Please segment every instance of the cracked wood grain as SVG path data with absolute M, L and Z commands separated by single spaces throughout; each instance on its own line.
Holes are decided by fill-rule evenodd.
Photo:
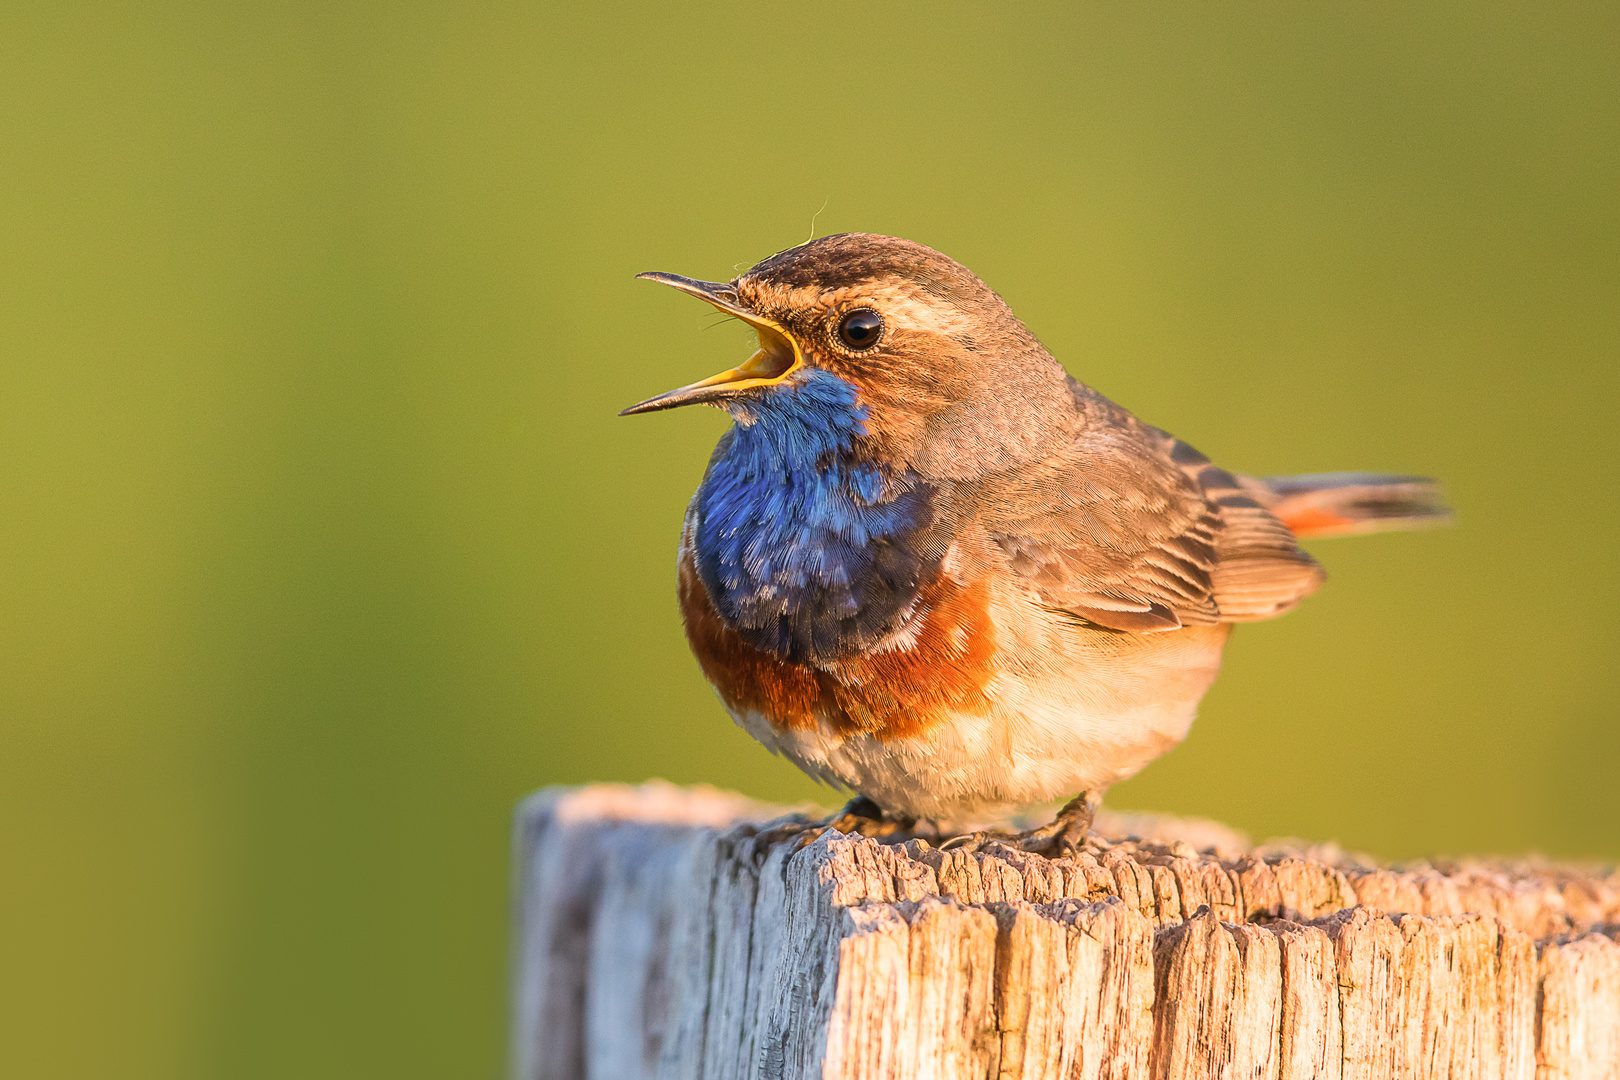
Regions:
M 516 830 L 513 1070 L 519 1080 L 973 1077 L 1006 1080 L 1509 1078 L 1516 1080 L 1620 1080 L 1620 876 L 1611 869 L 1480 861 L 1381 868 L 1328 847 L 1251 847 L 1214 824 L 1105 815 L 1097 837 L 1072 857 L 1050 860 L 995 844 L 975 853 L 827 834 L 798 850 L 770 830 L 776 811 L 728 794 L 656 784 L 543 791 L 521 807 Z

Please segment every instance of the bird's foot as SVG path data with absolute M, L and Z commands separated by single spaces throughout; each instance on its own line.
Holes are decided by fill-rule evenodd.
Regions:
M 1059 858 L 1074 854 L 1081 848 L 1090 829 L 1097 804 L 1090 799 L 1089 793 L 1081 793 L 1064 806 L 1053 820 L 1046 825 L 1015 834 L 987 832 L 975 832 L 951 838 L 940 845 L 941 850 L 951 849 L 975 853 L 996 842 L 1051 858 Z
M 887 817 L 877 804 L 864 795 L 856 795 L 836 814 L 824 820 L 782 825 L 761 836 L 768 844 L 784 839 L 792 838 L 795 851 L 807 846 L 829 830 L 847 835 L 852 834 L 872 838 L 882 839 L 910 833 L 915 829 L 916 819 L 897 815 Z
M 1016 838 L 1019 848 L 1053 858 L 1062 857 L 1073 854 L 1082 847 L 1093 821 L 1097 805 L 1087 792 L 1082 792 L 1061 808 L 1052 822 L 1020 834 Z
M 847 835 L 851 833 L 870 838 L 883 838 L 910 832 L 916 827 L 916 818 L 899 815 L 888 815 L 871 799 L 863 795 L 857 795 L 849 801 L 841 811 L 826 822 L 826 827 Z

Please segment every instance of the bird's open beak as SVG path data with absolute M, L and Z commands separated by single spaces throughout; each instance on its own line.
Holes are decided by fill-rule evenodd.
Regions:
M 722 312 L 740 319 L 755 328 L 761 347 L 743 364 L 710 377 L 648 399 L 623 410 L 619 415 L 630 415 L 719 400 L 743 389 L 780 383 L 804 363 L 801 350 L 784 328 L 742 306 L 734 289 L 729 284 L 702 281 L 662 272 L 645 272 L 636 277 L 666 284 L 704 300 Z

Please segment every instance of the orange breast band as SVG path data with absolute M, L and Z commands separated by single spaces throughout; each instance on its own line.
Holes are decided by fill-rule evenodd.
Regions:
M 982 582 L 964 586 L 942 577 L 924 587 L 918 597 L 912 641 L 896 647 L 814 666 L 790 662 L 752 647 L 722 621 L 706 593 L 688 556 L 682 559 L 679 574 L 679 594 L 688 640 L 705 674 L 730 710 L 762 714 L 778 730 L 813 730 L 824 722 L 837 735 L 867 734 L 883 740 L 915 736 L 960 713 L 982 713 L 990 704 L 984 690 L 996 673 L 996 641 L 987 606 L 988 592 Z

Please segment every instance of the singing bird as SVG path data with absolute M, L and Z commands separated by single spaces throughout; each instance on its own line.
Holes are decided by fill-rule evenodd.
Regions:
M 835 828 L 908 827 L 918 819 L 972 821 L 1072 795 L 1054 823 L 1021 836 L 1033 850 L 1068 850 L 1082 839 L 1100 793 L 1182 741 L 1215 674 L 1232 624 L 1282 615 L 1321 585 L 1324 572 L 1297 539 L 1433 523 L 1446 517 L 1431 480 L 1353 472 L 1260 479 L 1232 473 L 1068 375 L 995 292 L 950 257 L 908 240 L 862 233 L 823 237 L 780 253 L 724 284 L 657 272 L 638 275 L 693 295 L 756 330 L 760 348 L 740 366 L 631 406 L 621 416 L 701 403 L 723 408 L 735 423 L 719 442 L 685 516 L 678 553 L 678 592 L 687 638 L 704 673 L 739 726 L 815 778 L 856 793 Z

